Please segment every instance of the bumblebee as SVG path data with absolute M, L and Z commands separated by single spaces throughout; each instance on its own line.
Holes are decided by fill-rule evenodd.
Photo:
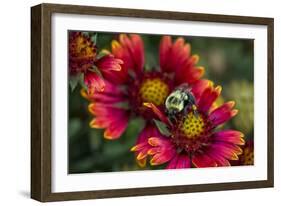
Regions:
M 171 121 L 175 121 L 178 115 L 186 115 L 188 111 L 192 111 L 196 116 L 198 115 L 197 110 L 195 98 L 190 90 L 189 86 L 187 84 L 183 84 L 178 87 L 167 97 L 165 101 L 165 105 L 166 113 L 169 118 Z

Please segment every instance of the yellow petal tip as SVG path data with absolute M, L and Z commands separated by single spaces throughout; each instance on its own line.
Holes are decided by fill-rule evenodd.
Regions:
M 217 86 L 215 89 L 215 90 L 219 95 L 221 93 L 222 89 L 222 87 L 221 86 Z

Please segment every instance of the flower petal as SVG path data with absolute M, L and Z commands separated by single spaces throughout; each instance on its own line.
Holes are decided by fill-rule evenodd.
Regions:
M 166 169 L 176 169 L 177 168 L 178 156 L 179 155 L 175 155 L 170 161 L 167 166 Z
M 195 166 L 195 167 L 199 168 L 206 167 L 216 167 L 217 165 L 217 164 L 214 159 L 210 158 L 208 155 L 204 154 L 195 154 L 192 158 L 192 162 Z
M 130 60 L 128 52 L 122 46 L 118 41 L 114 40 L 113 40 L 111 44 L 112 52 L 115 58 L 120 59 L 124 62 L 123 63 L 121 66 L 122 67 L 121 71 L 117 71 L 107 72 L 103 74 L 105 79 L 116 84 L 121 84 L 127 82 L 127 81 L 129 77 L 128 68 L 128 61 Z M 127 61 L 124 60 L 126 59 Z
M 176 153 L 175 147 L 174 146 L 172 142 L 168 139 L 164 137 L 158 136 L 160 137 L 152 137 L 148 139 L 148 143 L 153 147 L 147 153 L 152 155 L 150 162 L 151 165 L 159 165 L 165 163 L 169 161 L 173 158 Z
M 150 161 L 150 164 L 153 165 L 160 165 L 165 163 L 171 160 L 175 154 L 175 150 L 171 149 L 169 150 L 161 151 L 163 152 L 159 153 L 155 154 Z
M 216 86 L 218 87 L 214 88 L 212 86 L 207 88 L 206 88 L 202 94 L 200 99 L 198 103 L 198 108 L 201 112 L 206 113 L 208 112 L 212 105 L 218 97 L 220 95 L 222 88 L 221 86 Z
M 191 166 L 191 162 L 190 158 L 186 155 L 179 155 L 177 165 L 176 167 L 177 169 L 182 168 L 190 168 Z
M 153 114 L 156 114 L 159 119 L 166 124 L 169 125 L 170 123 L 168 119 L 165 114 L 152 103 L 143 103 L 143 105 L 151 109 L 153 109 L 151 110 L 155 113 Z
M 114 107 L 110 104 L 96 103 L 91 103 L 89 106 L 89 111 L 96 117 L 90 122 L 90 126 L 94 128 L 105 128 L 104 137 L 107 139 L 116 139 L 120 137 L 127 127 L 129 118 L 128 112 L 126 110 Z
M 238 112 L 238 110 L 232 110 L 234 103 L 235 102 L 231 101 L 224 104 L 213 111 L 211 113 L 209 117 L 212 122 L 215 126 L 219 125 L 227 121 L 237 114 Z
M 219 141 L 226 142 L 239 145 L 245 145 L 244 134 L 238 131 L 234 130 L 224 130 L 222 131 L 221 131 L 214 133 L 212 137 L 215 141 Z
M 213 151 L 219 155 L 229 160 L 238 160 L 238 154 L 242 153 L 241 148 L 240 149 L 236 148 L 239 146 L 233 147 L 228 146 L 231 144 L 223 143 L 213 143 L 210 147 L 209 149 L 212 151 Z
M 106 72 L 115 71 L 119 71 L 121 70 L 121 66 L 123 63 L 123 61 L 119 59 L 114 58 L 114 56 L 110 54 L 109 54 L 102 57 L 96 61 L 95 60 L 95 64 L 98 68 L 103 74 Z
M 183 38 L 177 38 L 173 44 L 170 36 L 164 36 L 161 41 L 159 51 L 160 49 L 159 56 L 160 66 L 162 71 L 165 72 L 176 72 L 176 74 L 180 74 L 183 70 L 188 69 L 189 69 L 188 63 L 191 61 L 190 53 L 191 49 L 190 44 L 186 44 Z
M 159 60 L 161 69 L 163 69 L 164 71 L 169 67 L 166 67 L 166 65 L 169 60 L 169 52 L 172 45 L 172 41 L 171 36 L 163 36 L 160 42 L 159 55 Z
M 199 57 L 198 55 L 194 55 L 188 59 L 185 64 L 184 64 L 176 70 L 176 76 L 175 76 L 177 84 L 188 83 L 188 84 L 192 84 L 199 80 L 203 75 L 204 75 L 205 71 L 204 67 L 197 67 L 196 65 L 197 61 L 198 63 Z
M 165 143 L 167 142 L 163 141 L 162 140 L 162 139 L 158 137 L 151 137 L 148 139 L 148 143 L 152 146 L 164 146 L 165 148 L 166 144 Z M 167 143 L 168 145 L 169 147 L 169 143 Z
M 84 82 L 86 85 L 88 89 L 88 93 L 91 95 L 92 94 L 96 91 L 103 91 L 105 87 L 105 83 L 103 79 L 97 74 L 93 72 L 89 71 L 87 71 L 84 76 Z
M 115 121 L 108 127 L 106 129 L 104 133 L 104 137 L 107 139 L 118 139 L 123 133 L 127 127 L 128 123 L 128 116 L 118 117 L 118 121 L 119 122 Z
M 136 67 L 135 68 L 137 73 L 141 73 L 144 66 L 145 59 L 144 54 L 144 47 L 143 42 L 140 36 L 135 34 L 131 34 L 130 36 L 132 43 L 132 52 L 134 59 Z
M 131 149 L 132 152 L 135 152 L 136 158 L 137 163 L 142 167 L 145 166 L 146 161 L 142 160 L 147 158 L 148 151 L 153 147 L 148 143 L 148 139 L 153 136 L 158 136 L 160 137 L 161 135 L 158 130 L 154 125 L 148 124 L 147 124 L 138 136 L 137 139 L 136 145 L 133 147 Z
M 137 160 L 138 165 L 142 168 L 146 166 L 147 158 L 142 158 L 144 159 Z
M 107 81 L 104 81 L 105 85 L 104 90 L 101 92 L 96 92 L 92 94 L 87 93 L 85 90 L 81 90 L 81 95 L 89 101 L 93 102 L 102 103 L 111 103 L 112 105 L 115 103 L 128 101 L 123 91 L 120 90 L 119 87 L 118 87 Z
M 206 79 L 201 79 L 203 80 L 200 80 L 193 84 L 191 88 L 191 92 L 192 92 L 194 96 L 197 101 L 197 103 L 200 99 L 202 94 L 208 87 L 212 87 L 213 85 L 213 83 L 211 81 Z
M 186 155 L 178 155 L 180 154 L 176 155 L 175 156 L 169 163 L 166 168 L 167 169 L 173 169 L 190 168 L 191 166 L 191 162 L 190 158 Z
M 124 69 L 124 71 L 128 71 L 129 69 L 133 69 L 136 73 L 137 74 L 142 71 L 144 64 L 144 49 L 143 42 L 140 36 L 135 34 L 131 34 L 129 38 L 126 34 L 122 34 L 120 35 L 119 36 L 119 42 L 115 41 L 112 42 L 112 52 L 115 57 L 122 60 L 124 64 L 122 65 L 122 69 Z
M 205 153 L 211 158 L 214 159 L 218 166 L 231 166 L 228 160 L 218 154 L 214 151 L 210 151 Z

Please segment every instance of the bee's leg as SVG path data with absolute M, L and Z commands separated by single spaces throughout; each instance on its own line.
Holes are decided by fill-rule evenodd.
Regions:
M 186 106 L 183 111 L 183 115 L 186 116 L 188 112 L 189 108 L 190 107 Z
M 177 120 L 175 116 L 170 116 L 168 119 L 171 124 L 177 123 L 176 122 Z

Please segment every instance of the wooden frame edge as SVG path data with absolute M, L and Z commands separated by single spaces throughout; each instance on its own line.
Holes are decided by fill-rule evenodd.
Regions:
M 42 176 L 41 159 L 42 155 L 41 150 L 41 97 L 41 63 L 42 59 L 41 52 L 41 37 L 42 33 L 41 28 L 42 7 L 39 5 L 31 8 L 31 198 L 41 201 L 42 197 Z
M 273 123 L 274 115 L 274 101 L 273 92 L 274 86 L 273 82 L 274 76 L 273 65 L 274 51 L 273 47 L 274 31 L 274 18 L 235 16 L 226 15 L 174 12 L 150 10 L 126 9 L 103 7 L 82 6 L 55 4 L 41 4 L 31 8 L 31 109 L 31 198 L 35 199 L 42 202 L 72 200 L 118 197 L 148 195 L 156 195 L 176 193 L 199 192 L 230 190 L 274 187 L 274 162 L 273 158 L 274 150 L 274 127 Z M 58 193 L 52 193 L 51 188 L 51 89 L 51 17 L 52 13 L 66 13 L 90 15 L 90 14 L 112 16 L 118 16 L 142 18 L 151 18 L 180 20 L 234 23 L 264 25 L 268 26 L 268 127 L 268 180 L 258 181 L 240 182 L 178 186 L 157 187 L 126 189 L 89 191 Z
M 43 202 L 47 200 L 51 193 L 51 105 L 51 30 L 51 10 L 44 6 L 44 3 L 31 8 L 31 84 L 31 198 Z

